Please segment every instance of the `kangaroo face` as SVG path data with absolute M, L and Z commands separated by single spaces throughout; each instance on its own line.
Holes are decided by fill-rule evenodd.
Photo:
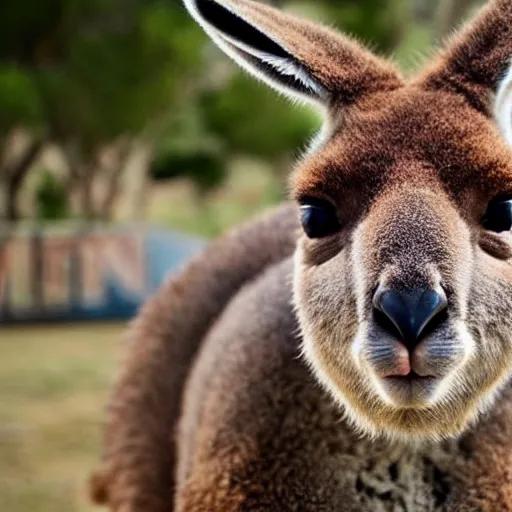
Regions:
M 355 426 L 372 434 L 380 433 L 408 439 L 437 438 L 458 434 L 487 407 L 512 372 L 512 154 L 507 145 L 512 143 L 512 1 L 493 0 L 483 11 L 420 76 L 407 83 L 392 65 L 370 54 L 354 42 L 331 31 L 250 0 L 185 0 L 188 9 L 219 47 L 250 72 L 285 94 L 320 106 L 326 118 L 323 139 L 297 169 L 292 178 L 292 192 L 300 207 L 303 232 L 298 238 L 294 285 L 295 307 L 302 331 L 304 356 L 318 378 L 341 404 Z
M 304 337 L 304 353 L 320 379 L 342 403 L 352 419 L 367 430 L 401 436 L 436 437 L 458 433 L 483 408 L 508 375 L 512 356 L 512 266 L 509 261 L 512 237 L 509 231 L 496 233 L 482 224 L 494 199 L 512 190 L 512 159 L 500 136 L 488 122 L 458 99 L 440 92 L 416 90 L 386 94 L 375 103 L 346 114 L 342 130 L 334 133 L 318 154 L 310 156 L 297 170 L 293 180 L 294 192 L 305 216 L 332 218 L 332 233 L 300 237 L 296 257 L 295 298 Z

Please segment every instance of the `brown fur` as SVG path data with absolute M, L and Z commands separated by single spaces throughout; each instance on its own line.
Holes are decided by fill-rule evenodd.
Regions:
M 289 283 L 293 271 L 291 262 L 287 261 L 267 271 L 259 281 L 243 290 L 226 310 L 204 344 L 188 383 L 181 426 L 180 467 L 182 474 L 176 505 L 178 512 L 294 511 L 401 512 L 447 511 L 467 512 L 512 510 L 512 452 L 510 445 L 512 430 L 512 391 L 507 389 L 487 419 L 458 439 L 416 447 L 383 439 L 373 440 L 363 438 L 341 419 L 341 412 L 318 386 L 306 365 L 301 360 L 296 321 L 290 304 L 292 298 Z M 240 322 L 239 318 L 254 318 L 249 324 Z M 232 382 L 237 382 L 235 393 Z
M 512 234 L 487 232 L 480 222 L 491 199 L 512 192 L 512 155 L 493 119 L 493 97 L 512 57 L 512 0 L 496 0 L 419 76 L 406 85 L 389 64 L 367 54 L 357 45 L 329 31 L 249 0 L 187 2 L 194 14 L 223 48 L 278 88 L 301 94 L 325 105 L 329 123 L 320 144 L 298 166 L 292 178 L 292 195 L 300 202 L 312 197 L 325 199 L 335 205 L 342 229 L 319 240 L 296 234 L 296 214 L 293 207 L 216 243 L 150 302 L 132 328 L 130 355 L 114 392 L 107 429 L 105 467 L 95 482 L 96 497 L 105 498 L 113 510 L 172 510 L 200 512 L 227 512 L 240 510 L 449 511 L 512 510 L 512 393 L 509 383 L 512 365 Z M 438 376 L 435 387 L 408 407 L 389 397 L 376 371 L 394 364 L 393 342 L 373 318 L 372 299 L 378 286 L 412 290 L 423 286 L 443 288 L 448 298 L 447 319 L 422 342 L 414 356 L 427 373 Z M 233 40 L 238 22 L 258 50 L 273 51 L 285 71 L 280 75 L 255 53 Z M 183 399 L 176 454 L 170 441 Z M 291 83 L 289 73 L 300 65 L 299 80 Z M 234 18 L 217 6 L 224 5 L 239 18 Z
M 173 494 L 173 469 L 176 464 L 174 430 L 179 413 L 182 391 L 189 368 L 202 339 L 226 304 L 242 285 L 257 275 L 267 266 L 291 254 L 294 248 L 297 219 L 294 209 L 287 205 L 268 215 L 236 230 L 217 241 L 206 252 L 195 259 L 175 277 L 171 278 L 145 306 L 131 327 L 124 340 L 128 345 L 127 355 L 113 391 L 109 406 L 105 437 L 105 452 L 102 467 L 91 479 L 91 493 L 96 502 L 107 503 L 115 510 L 141 510 L 153 512 L 168 510 Z

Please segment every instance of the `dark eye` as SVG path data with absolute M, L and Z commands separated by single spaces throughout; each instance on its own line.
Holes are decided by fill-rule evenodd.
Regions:
M 499 198 L 490 202 L 486 213 L 482 222 L 484 227 L 488 230 L 493 231 L 498 233 L 512 230 L 512 198 Z
M 302 203 L 300 207 L 301 215 L 301 222 L 306 235 L 310 238 L 321 238 L 337 232 L 341 227 L 337 217 L 336 209 L 332 204 L 327 201 L 315 199 L 313 200 L 307 200 Z

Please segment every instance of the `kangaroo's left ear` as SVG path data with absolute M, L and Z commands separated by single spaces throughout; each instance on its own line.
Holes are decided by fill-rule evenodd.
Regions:
M 326 28 L 297 18 L 264 4 L 250 0 L 184 0 L 187 9 L 218 46 L 243 67 L 276 89 L 288 95 L 323 104 L 339 103 L 347 105 L 355 102 L 363 96 L 370 93 L 400 87 L 402 82 L 394 68 L 388 63 L 377 58 L 354 42 Z
M 428 88 L 449 90 L 457 94 L 462 94 L 473 107 L 490 117 L 494 116 L 508 143 L 512 145 L 512 0 L 492 0 L 482 11 L 480 15 L 452 40 L 447 49 L 427 72 L 422 79 L 423 84 Z

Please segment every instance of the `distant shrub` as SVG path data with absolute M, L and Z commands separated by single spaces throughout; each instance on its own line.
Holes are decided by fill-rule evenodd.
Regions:
M 47 169 L 40 171 L 40 177 L 35 196 L 36 206 L 37 218 L 41 220 L 58 220 L 68 217 L 69 213 L 69 207 L 66 188 L 63 180 Z
M 156 181 L 168 180 L 183 177 L 190 178 L 195 184 L 201 192 L 205 192 L 221 185 L 226 177 L 226 170 L 225 165 L 220 156 L 210 152 L 204 151 L 199 151 L 191 153 L 183 152 L 173 152 L 169 150 L 162 150 L 156 157 L 151 168 L 151 176 Z

